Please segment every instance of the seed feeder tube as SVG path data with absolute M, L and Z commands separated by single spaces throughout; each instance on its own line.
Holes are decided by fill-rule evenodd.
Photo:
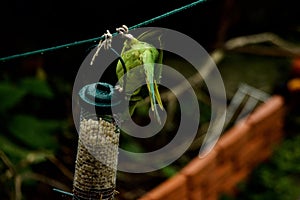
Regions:
M 111 85 L 106 83 L 98 82 L 84 86 L 79 92 L 81 112 L 80 115 L 80 124 L 78 145 L 73 184 L 73 200 L 110 200 L 114 199 L 116 183 L 118 152 L 119 139 L 120 131 L 115 122 L 112 116 L 111 109 L 112 106 L 117 106 L 119 102 L 112 102 L 112 96 L 115 91 Z

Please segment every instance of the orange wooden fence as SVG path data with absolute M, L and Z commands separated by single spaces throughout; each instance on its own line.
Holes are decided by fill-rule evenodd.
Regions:
M 285 111 L 284 99 L 280 96 L 272 96 L 268 101 L 261 105 L 250 115 L 239 122 L 223 134 L 211 152 L 206 157 L 196 157 L 178 173 L 172 177 L 144 195 L 138 200 L 214 200 L 218 199 L 219 195 L 223 193 L 228 194 L 233 194 L 236 189 L 236 184 L 245 179 L 253 169 L 260 163 L 265 160 L 271 155 L 275 145 L 279 143 L 284 136 L 283 126 Z

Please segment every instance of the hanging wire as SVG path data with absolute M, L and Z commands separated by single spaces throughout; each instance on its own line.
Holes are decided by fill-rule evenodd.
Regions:
M 18 58 L 38 54 L 42 54 L 46 52 L 52 51 L 64 48 L 66 48 L 83 44 L 92 42 L 96 42 L 100 40 L 104 39 L 104 36 L 100 36 L 102 37 L 98 37 L 74 42 L 56 46 L 42 49 L 23 53 L 13 55 L 5 57 L 0 58 L 0 62 L 1 60 L 2 62 Z M 156 21 L 162 19 L 179 12 L 192 7 L 200 3 L 202 3 L 206 1 L 207 0 L 198 0 L 196 1 L 191 3 L 173 10 L 163 14 L 150 19 L 137 24 L 128 28 L 131 30 L 147 25 Z M 111 35 L 114 36 L 118 35 L 118 32 L 116 32 Z

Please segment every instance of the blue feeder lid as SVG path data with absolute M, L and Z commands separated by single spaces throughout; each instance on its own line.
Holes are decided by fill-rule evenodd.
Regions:
M 112 106 L 116 106 L 120 104 L 121 100 L 117 98 L 112 98 L 112 97 L 116 91 L 115 90 L 112 85 L 111 85 L 107 83 L 97 82 L 98 83 L 94 83 L 87 85 L 86 85 L 79 91 L 80 101 L 81 106 L 91 112 L 93 112 L 96 110 L 97 113 L 102 114 L 111 114 L 111 108 Z

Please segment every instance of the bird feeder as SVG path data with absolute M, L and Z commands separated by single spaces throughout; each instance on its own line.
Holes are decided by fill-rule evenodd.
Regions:
M 114 198 L 116 182 L 119 136 L 120 132 L 112 116 L 111 107 L 119 104 L 119 102 L 112 102 L 112 96 L 115 91 L 111 85 L 106 83 L 98 82 L 84 86 L 79 92 L 81 113 L 80 114 L 80 124 L 78 145 L 73 186 L 73 200 L 110 200 Z

